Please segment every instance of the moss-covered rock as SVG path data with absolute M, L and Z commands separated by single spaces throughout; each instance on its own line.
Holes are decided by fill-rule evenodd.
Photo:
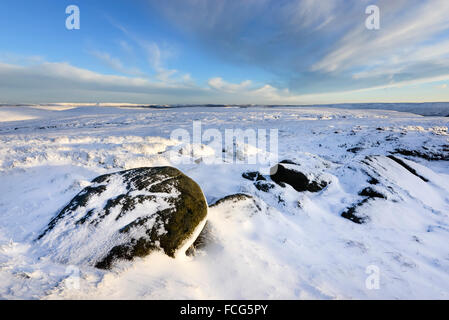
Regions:
M 207 216 L 207 204 L 200 188 L 194 181 L 177 169 L 170 167 L 154 167 L 152 168 L 138 168 L 100 176 L 94 179 L 91 185 L 83 190 L 51 220 L 44 232 L 38 238 L 38 242 L 47 247 L 57 259 L 73 264 L 86 263 L 104 269 L 110 269 L 116 260 L 131 260 L 135 257 L 144 257 L 154 250 L 163 250 L 167 255 L 174 257 L 177 250 L 190 240 Z

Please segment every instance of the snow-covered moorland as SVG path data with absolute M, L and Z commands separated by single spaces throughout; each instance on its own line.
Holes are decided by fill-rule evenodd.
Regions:
M 97 107 L 60 106 L 56 107 L 2 107 L 0 112 L 0 297 L 8 299 L 112 298 L 163 299 L 169 298 L 214 299 L 407 299 L 422 298 L 449 299 L 449 117 L 429 117 L 397 111 L 315 107 L 240 107 L 218 108 L 194 107 L 179 108 Z M 108 272 L 88 265 L 67 265 L 55 259 L 35 241 L 53 217 L 97 176 L 126 169 L 174 165 L 199 184 L 209 205 L 208 216 L 209 242 L 193 256 L 182 255 L 172 258 L 159 252 L 120 265 Z M 173 164 L 170 155 L 173 150 L 179 151 L 190 147 L 170 139 L 171 132 L 179 128 L 191 131 L 193 121 L 200 121 L 205 128 L 213 128 L 223 132 L 226 128 L 279 129 L 279 160 L 289 160 L 284 167 L 297 166 L 310 177 L 322 177 L 326 182 L 325 188 L 316 192 L 298 191 L 288 184 L 277 184 L 268 176 L 252 182 L 253 175 L 242 174 L 259 170 L 256 165 L 223 163 L 207 164 L 200 158 L 211 155 L 208 148 L 195 148 L 191 163 Z M 239 201 L 216 201 L 237 193 L 248 194 Z M 369 286 L 373 270 L 378 272 L 379 286 Z

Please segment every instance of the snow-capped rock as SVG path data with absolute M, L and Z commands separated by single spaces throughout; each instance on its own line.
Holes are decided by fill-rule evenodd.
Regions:
M 88 264 L 103 269 L 110 269 L 116 260 L 131 260 L 136 257 L 143 257 L 155 250 L 162 250 L 168 255 L 174 257 L 178 250 L 188 248 L 204 225 L 207 212 L 207 204 L 200 188 L 194 181 L 173 167 L 153 167 L 151 168 L 139 168 L 100 176 L 94 179 L 91 185 L 82 190 L 75 198 L 50 221 L 46 229 L 38 238 L 41 245 L 49 249 L 57 260 L 73 264 Z
M 301 192 L 305 191 L 316 192 L 320 191 L 326 187 L 331 181 L 331 179 L 329 175 L 319 172 L 318 173 L 311 171 L 304 173 L 303 174 L 301 166 L 294 162 L 289 160 L 285 160 L 271 168 L 270 173 L 271 179 L 281 186 L 287 184 L 293 187 L 296 191 Z

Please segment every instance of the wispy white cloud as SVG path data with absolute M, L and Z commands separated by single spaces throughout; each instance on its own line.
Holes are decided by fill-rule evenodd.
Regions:
M 161 81 L 166 82 L 175 82 L 184 81 L 185 75 L 178 72 L 178 70 L 165 67 L 166 61 L 175 55 L 172 48 L 167 47 L 161 48 L 161 45 L 154 41 L 148 40 L 141 37 L 132 32 L 122 25 L 111 19 L 109 19 L 111 24 L 122 32 L 127 38 L 138 46 L 144 53 L 149 66 L 150 66 L 155 73 L 155 77 Z M 127 41 L 122 41 L 126 43 L 125 47 L 130 47 Z
M 90 55 L 91 54 L 108 66 L 114 70 L 124 74 L 132 75 L 141 76 L 145 74 L 142 71 L 137 68 L 129 68 L 125 67 L 121 60 L 115 57 L 113 57 L 108 53 L 95 50 L 94 51 L 90 51 Z
M 25 55 L 9 52 L 0 52 L 0 62 L 9 63 L 9 64 L 26 65 L 41 63 L 45 61 L 45 59 L 43 56 L 35 55 Z
M 444 0 L 418 1 L 382 1 L 377 4 L 380 8 L 381 26 L 380 31 L 367 31 L 363 24 L 355 24 L 353 28 L 341 38 L 335 47 L 319 61 L 311 66 L 311 71 L 337 72 L 361 66 L 384 65 L 394 66 L 408 62 L 422 62 L 430 58 L 434 59 L 448 53 L 448 45 L 446 41 L 430 42 L 440 33 L 449 29 L 449 2 Z
M 174 0 L 169 3 L 153 1 L 153 6 L 158 8 L 168 21 L 194 37 L 209 53 L 229 63 L 240 64 L 243 68 L 255 66 L 271 73 L 293 92 L 345 91 L 379 86 L 402 81 L 443 75 L 449 72 L 449 45 L 446 39 L 449 34 L 449 1 L 445 0 L 330 0 L 324 1 L 302 0 L 280 1 L 276 0 L 244 1 L 223 0 L 218 3 L 205 0 Z M 366 7 L 374 3 L 380 7 L 381 29 L 374 31 L 365 29 Z
M 118 43 L 121 49 L 128 54 L 132 54 L 134 53 L 134 49 L 133 48 L 127 41 L 123 40 L 119 40 Z
M 221 77 L 215 77 L 217 78 L 213 78 L 209 79 L 208 84 L 211 88 L 220 91 L 228 93 L 234 93 L 241 92 L 248 89 L 251 85 L 253 83 L 249 80 L 244 81 L 238 84 L 235 84 L 224 81 Z
M 166 69 L 164 66 L 164 60 L 172 54 L 167 51 L 163 51 L 157 43 L 153 42 L 149 42 L 142 40 L 138 40 L 141 47 L 145 50 L 147 57 L 149 65 L 153 68 L 156 73 L 156 78 L 162 81 L 167 82 L 173 80 L 172 77 L 178 73 L 178 70 L 174 69 Z

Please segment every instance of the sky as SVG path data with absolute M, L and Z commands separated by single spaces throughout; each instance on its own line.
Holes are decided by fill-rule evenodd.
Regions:
M 81 0 L 1 0 L 0 5 L 0 103 L 51 103 L 60 102 L 83 103 L 190 104 L 312 104 L 337 103 L 449 101 L 449 0 L 222 0 L 117 0 L 103 1 Z M 66 29 L 66 7 L 76 5 L 80 12 L 80 29 Z M 365 12 L 370 4 L 379 7 L 379 30 L 367 29 L 365 22 L 371 16 Z

